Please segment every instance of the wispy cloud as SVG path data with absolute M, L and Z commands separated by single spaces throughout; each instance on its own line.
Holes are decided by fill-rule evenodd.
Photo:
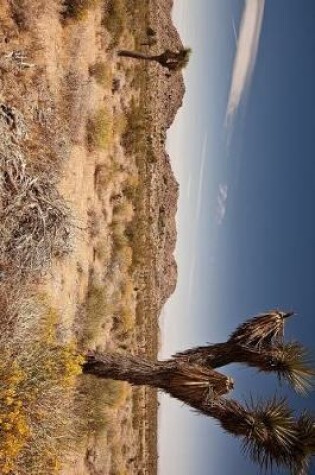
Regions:
M 217 206 L 216 213 L 217 221 L 219 225 L 222 224 L 224 218 L 226 213 L 227 204 L 228 192 L 228 185 L 226 184 L 220 184 L 219 186 L 219 190 L 217 198 Z
M 250 85 L 256 61 L 263 19 L 265 4 L 265 0 L 246 0 L 242 17 L 233 68 L 231 84 L 226 113 L 226 125 L 231 125 L 235 114 L 240 104 L 244 94 Z
M 208 136 L 209 135 L 205 134 L 202 145 L 201 156 L 201 162 L 199 176 L 197 194 L 196 216 L 196 225 L 199 220 L 201 211 L 202 201 L 203 184 L 204 182 L 205 176 L 204 172 L 207 154 L 207 150 Z

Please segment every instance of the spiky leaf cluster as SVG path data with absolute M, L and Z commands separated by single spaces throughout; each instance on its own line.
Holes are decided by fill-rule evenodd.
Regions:
M 231 335 L 229 341 L 245 346 L 261 348 L 270 346 L 276 343 L 282 342 L 284 333 L 284 323 L 286 318 L 292 315 L 292 312 L 284 312 L 276 310 L 261 314 L 246 321 L 239 326 Z
M 280 382 L 285 381 L 289 383 L 294 389 L 298 393 L 305 395 L 312 389 L 313 385 L 315 372 L 312 365 L 312 361 L 307 350 L 301 345 L 298 343 L 293 342 L 281 345 L 272 348 L 270 352 L 269 367 L 269 371 L 273 371 L 276 372 Z M 267 367 L 265 370 L 268 371 Z

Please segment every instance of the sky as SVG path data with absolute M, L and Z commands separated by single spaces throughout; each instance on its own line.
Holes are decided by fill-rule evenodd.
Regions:
M 177 351 L 191 346 L 223 341 L 239 323 L 248 317 L 275 307 L 295 310 L 298 314 L 286 327 L 286 337 L 299 340 L 314 351 L 315 263 L 315 222 L 313 218 L 315 198 L 315 55 L 315 0 L 174 0 L 173 18 L 184 44 L 192 47 L 193 53 L 184 75 L 186 90 L 184 103 L 168 133 L 167 145 L 174 171 L 180 186 L 177 220 L 178 240 L 175 252 L 179 271 L 176 291 L 166 304 L 161 317 L 162 345 L 160 357 L 165 358 Z M 244 459 L 239 450 L 239 442 L 227 435 L 210 419 L 196 415 L 192 411 L 166 396 L 161 396 L 159 420 L 159 475 L 231 475 L 259 473 L 259 469 Z M 315 395 L 301 401 L 284 387 L 277 389 L 275 378 L 233 365 L 223 369 L 237 381 L 232 397 L 242 401 L 252 395 L 288 394 L 291 402 L 297 409 L 305 407 L 315 410 Z M 310 473 L 315 474 L 314 466 Z

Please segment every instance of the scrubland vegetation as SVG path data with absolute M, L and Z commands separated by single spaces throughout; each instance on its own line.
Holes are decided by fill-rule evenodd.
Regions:
M 143 289 L 139 256 L 146 252 L 141 246 L 138 226 L 144 178 L 138 165 L 139 154 L 145 150 L 138 144 L 144 131 L 140 102 L 141 88 L 145 82 L 145 69 L 127 65 L 118 69 L 112 59 L 114 49 L 123 41 L 132 46 L 139 44 L 139 34 L 134 30 L 131 13 L 139 6 L 120 0 L 70 0 L 35 3 L 31 0 L 18 0 L 7 4 L 0 12 L 0 24 L 8 39 L 0 45 L 1 82 L 3 86 L 0 99 L 1 162 L 0 203 L 0 295 L 2 306 L 0 345 L 3 357 L 0 366 L 0 473 L 19 475 L 47 475 L 61 472 L 65 462 L 80 450 L 84 452 L 93 439 L 107 447 L 106 463 L 113 474 L 126 473 L 126 459 L 141 467 L 146 456 L 144 438 L 145 428 L 139 420 L 145 413 L 149 390 L 132 391 L 125 383 L 92 380 L 81 376 L 82 354 L 92 348 L 136 352 L 145 352 L 145 320 L 138 313 L 139 290 Z M 95 193 L 98 208 L 90 207 L 87 232 L 95 259 L 90 265 L 85 300 L 78 305 L 75 319 L 71 322 L 65 320 L 61 301 L 55 301 L 45 287 L 55 261 L 62 262 L 76 252 L 75 239 L 85 231 L 60 189 L 65 167 L 74 147 L 84 147 L 89 161 L 95 160 Z M 98 37 L 109 53 L 108 57 L 102 51 L 84 69 L 75 62 L 80 57 L 78 32 L 95 14 L 100 14 L 102 34 Z M 57 71 L 56 56 L 46 44 L 45 34 L 35 26 L 42 14 L 47 15 L 47 24 L 57 21 L 72 48 L 64 71 Z M 123 87 L 132 91 L 121 108 L 119 101 L 98 100 L 104 95 L 114 96 Z M 137 454 L 136 444 L 128 443 L 131 434 L 141 439 L 142 455 Z M 86 99 L 95 88 L 97 100 L 94 107 L 85 107 Z M 140 29 L 145 30 L 146 8 L 141 6 L 142 13 Z M 85 271 L 79 261 L 76 269 L 79 276 Z M 117 427 L 117 413 L 121 424 L 120 433 Z
M 0 370 L 1 385 L 0 396 L 0 470 L 2 474 L 19 473 L 23 474 L 38 473 L 58 473 L 62 460 L 78 441 L 84 432 L 84 421 L 78 421 L 75 428 L 73 422 L 74 412 L 73 399 L 76 389 L 76 378 L 81 372 L 83 358 L 77 354 L 75 341 L 66 339 L 58 325 L 60 318 L 57 311 L 52 307 L 43 295 L 35 294 L 21 299 L 18 303 L 5 302 L 8 313 L 14 304 L 17 312 L 14 316 L 14 323 L 9 313 L 2 315 L 2 321 L 7 316 L 8 322 L 2 322 L 0 341 L 1 357 Z

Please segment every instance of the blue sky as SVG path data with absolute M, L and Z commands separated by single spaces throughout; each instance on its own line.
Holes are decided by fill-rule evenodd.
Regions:
M 240 24 L 245 4 L 242 0 L 175 0 L 174 20 L 185 43 L 193 48 L 193 55 L 185 74 L 186 92 L 184 103 L 168 135 L 168 146 L 174 170 L 180 185 L 179 207 L 177 216 L 178 238 L 176 253 L 179 269 L 178 287 L 163 311 L 161 357 L 166 357 L 178 350 L 190 346 L 223 340 L 245 317 L 276 307 L 295 309 L 299 315 L 288 325 L 287 336 L 301 340 L 307 346 L 314 349 L 315 229 L 313 213 L 315 198 L 315 55 L 315 2 L 311 0 L 266 0 L 261 20 L 261 31 L 251 37 L 250 25 L 242 38 Z M 159 445 L 161 475 L 227 475 L 260 473 L 256 467 L 245 461 L 239 451 L 239 444 L 224 434 L 214 422 L 196 415 L 170 398 L 161 397 Z M 242 399 L 245 394 L 271 394 L 276 387 L 274 378 L 233 366 L 225 368 L 225 372 L 234 376 L 237 382 L 233 397 Z M 252 44 L 253 56 L 247 58 L 249 75 L 245 77 L 240 67 L 235 67 L 237 46 Z M 298 407 L 315 408 L 314 395 L 304 401 L 290 394 L 291 401 Z M 255 31 L 259 30 L 259 21 L 255 22 Z M 255 13 L 248 11 L 248 19 Z M 243 51 L 243 65 L 247 53 Z M 264 0 L 257 0 L 261 7 Z M 259 45 L 255 53 L 255 42 Z

